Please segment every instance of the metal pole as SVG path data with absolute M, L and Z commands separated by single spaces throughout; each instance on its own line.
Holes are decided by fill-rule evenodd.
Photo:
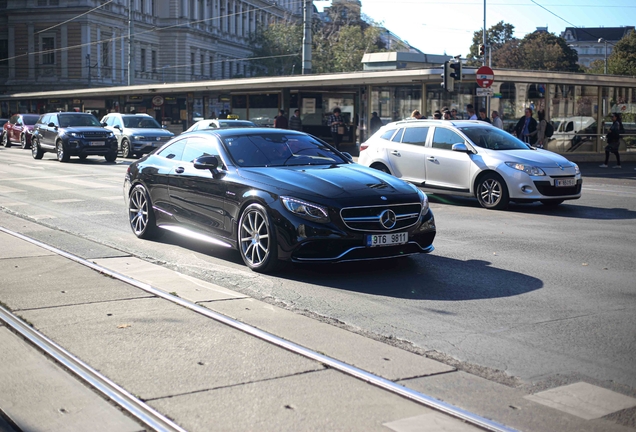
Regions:
M 129 86 L 133 84 L 134 62 L 133 53 L 133 9 L 132 11 L 133 4 L 133 0 L 129 0 L 128 30 L 128 66 L 127 64 L 128 78 L 127 83 Z
M 303 75 L 312 73 L 312 37 L 311 26 L 312 22 L 313 0 L 305 0 L 303 7 L 303 25 L 304 31 L 303 36 L 302 59 L 302 73 Z
M 483 26 L 483 39 L 484 51 L 483 66 L 487 66 L 486 55 L 486 47 L 487 43 L 486 32 L 486 0 L 484 0 L 484 8 L 483 21 L 484 19 Z
M 604 74 L 607 74 L 608 72 L 608 67 L 607 50 L 607 40 L 605 40 L 605 50 L 604 67 Z

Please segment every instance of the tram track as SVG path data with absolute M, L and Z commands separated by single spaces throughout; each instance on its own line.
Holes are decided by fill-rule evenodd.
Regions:
M 439 400 L 330 357 L 319 353 L 186 300 L 107 268 L 19 233 L 0 227 L 0 231 L 13 236 L 65 258 L 163 299 L 281 348 L 318 362 L 331 368 L 389 392 L 448 415 L 487 431 L 511 432 L 516 430 Z M 4 307 L 0 307 L 0 318 L 7 326 L 64 366 L 68 370 L 152 430 L 163 431 L 185 431 L 181 427 L 101 374 L 14 315 Z

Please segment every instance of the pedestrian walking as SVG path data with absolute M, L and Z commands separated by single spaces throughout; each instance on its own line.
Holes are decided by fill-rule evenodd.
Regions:
M 480 108 L 479 111 L 479 116 L 478 120 L 489 123 L 490 124 L 492 123 L 490 119 L 487 116 L 487 112 L 485 108 Z
M 457 110 L 456 108 L 452 108 L 450 112 L 451 114 L 451 118 L 452 120 L 456 120 L 457 118 Z
M 534 145 L 537 139 L 537 122 L 532 116 L 533 112 L 531 108 L 526 108 L 524 116 L 520 118 L 518 122 L 515 127 L 514 132 L 516 136 L 527 144 Z
M 617 164 L 612 168 L 622 168 L 619 154 L 620 138 L 620 134 L 624 132 L 621 115 L 620 113 L 611 113 L 612 124 L 606 137 L 607 141 L 607 144 L 605 148 L 605 163 L 599 166 L 607 169 L 610 155 L 611 152 L 616 156 Z
M 280 109 L 279 111 L 279 115 L 275 117 L 274 124 L 274 128 L 288 129 L 289 127 L 288 119 L 285 116 L 284 110 Z
M 476 113 L 475 115 L 475 110 L 472 104 L 468 104 L 466 108 L 467 113 L 469 117 L 469 120 L 476 120 L 478 119 Z
M 419 110 L 414 110 L 411 115 L 411 118 L 420 119 L 422 118 L 422 116 Z
M 545 111 L 540 109 L 537 113 L 539 121 L 537 131 L 537 141 L 535 146 L 538 148 L 544 148 L 546 135 L 547 121 L 545 118 Z
M 293 130 L 300 131 L 302 131 L 302 121 L 300 117 L 300 114 L 299 109 L 296 109 L 293 116 L 289 119 L 289 128 Z
M 336 149 L 340 150 L 340 144 L 344 130 L 345 126 L 344 119 L 341 114 L 341 108 L 337 107 L 333 109 L 333 113 L 329 118 L 328 125 L 330 128 L 334 146 Z
M 451 120 L 451 115 L 450 111 L 446 110 L 447 111 L 443 111 L 443 119 L 446 120 Z
M 492 125 L 500 129 L 503 129 L 503 122 L 499 115 L 498 111 L 494 110 L 493 110 L 491 115 L 492 119 Z

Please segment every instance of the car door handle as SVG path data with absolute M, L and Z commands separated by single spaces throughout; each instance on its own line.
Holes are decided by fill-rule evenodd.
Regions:
M 184 172 L 186 170 L 182 167 L 178 167 L 176 168 L 175 169 L 175 173 L 180 174 Z
M 434 156 L 430 156 L 426 158 L 428 159 L 426 160 L 432 161 L 436 161 L 436 158 Z
M 399 151 L 395 150 L 391 151 L 391 154 L 394 155 L 398 156 L 400 155 Z

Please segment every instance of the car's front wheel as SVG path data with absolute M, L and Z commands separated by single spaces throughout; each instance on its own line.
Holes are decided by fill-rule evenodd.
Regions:
M 109 162 L 113 162 L 115 161 L 117 157 L 117 152 L 115 151 L 113 151 L 108 153 L 104 156 L 106 161 Z
M 388 174 L 391 174 L 390 170 L 384 164 L 380 163 L 375 163 L 371 165 L 372 166 L 370 167 Z
M 129 221 L 132 231 L 138 238 L 147 239 L 157 238 L 158 230 L 154 213 L 148 192 L 144 186 L 140 185 L 136 185 L 132 190 L 129 196 L 128 203 L 129 217 Z
M 58 140 L 56 144 L 57 159 L 61 162 L 68 162 L 70 158 L 70 157 L 62 140 Z
M 121 145 L 122 158 L 131 158 L 132 156 L 131 146 L 129 141 L 127 139 L 123 139 Z
M 238 243 L 241 256 L 247 266 L 251 269 L 255 271 L 264 273 L 273 271 L 279 268 L 281 263 L 278 259 L 278 254 L 275 229 L 271 223 L 266 210 L 262 205 L 254 203 L 245 208 L 240 218 L 238 228 Z
M 33 139 L 31 144 L 32 156 L 35 159 L 42 159 L 44 153 L 41 148 L 38 139 Z
M 2 143 L 4 146 L 5 147 L 9 147 L 11 146 L 11 142 L 7 132 L 4 132 L 2 136 Z
M 27 149 L 28 147 L 26 136 L 25 134 L 21 134 L 20 140 L 21 148 L 23 149 Z
M 481 206 L 488 209 L 494 209 L 498 210 L 507 208 L 509 201 L 509 195 L 506 183 L 500 175 L 491 172 L 484 175 L 478 180 L 476 187 L 476 196 Z

